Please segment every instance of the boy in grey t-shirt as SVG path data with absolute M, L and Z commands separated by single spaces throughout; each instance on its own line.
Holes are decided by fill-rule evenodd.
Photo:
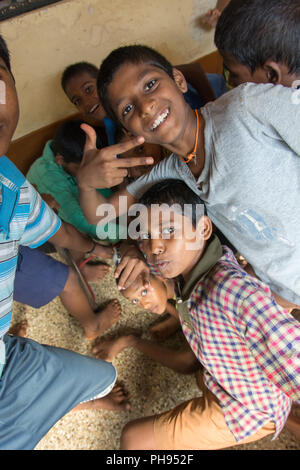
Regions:
M 128 206 L 154 183 L 166 178 L 183 178 L 193 190 L 199 193 L 206 204 L 208 215 L 229 240 L 252 265 L 255 272 L 291 308 L 300 304 L 300 273 L 297 262 L 300 257 L 299 199 L 300 151 L 300 105 L 295 104 L 294 97 L 295 90 L 281 86 L 245 84 L 231 91 L 216 101 L 205 106 L 198 117 L 184 102 L 182 95 L 186 88 L 185 78 L 155 51 L 143 46 L 129 46 L 113 51 L 101 65 L 98 83 L 102 102 L 109 115 L 135 136 L 141 136 L 148 142 L 159 144 L 173 152 L 169 158 L 161 162 L 146 175 L 128 187 L 124 194 L 128 197 Z M 83 166 L 79 182 L 81 199 L 91 203 L 93 180 L 103 167 L 116 164 L 115 155 L 121 150 L 110 148 L 110 153 L 97 150 L 89 138 L 89 156 L 94 155 L 95 159 Z M 108 185 L 108 180 L 98 176 L 97 184 L 101 183 Z M 136 138 L 131 146 L 138 144 Z
M 205 202 L 209 217 L 221 231 L 249 262 L 257 274 L 275 293 L 295 304 L 300 305 L 300 272 L 299 268 L 300 250 L 300 206 L 299 202 L 300 166 L 300 132 L 295 132 L 300 122 L 300 105 L 296 106 L 292 104 L 292 91 L 281 86 L 245 84 L 226 94 L 218 100 L 205 106 L 201 111 L 205 121 L 204 139 L 205 143 L 205 164 L 200 176 L 193 175 L 192 167 L 181 161 L 174 152 L 168 159 L 161 162 L 149 173 L 129 185 L 126 189 L 137 201 L 145 191 L 156 182 L 169 178 L 182 178 Z

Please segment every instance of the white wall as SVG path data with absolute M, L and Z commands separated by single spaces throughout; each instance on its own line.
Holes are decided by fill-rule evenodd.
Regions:
M 20 137 L 30 132 L 74 113 L 75 109 L 67 100 L 60 86 L 60 77 L 65 66 L 78 61 L 85 60 L 93 63 L 98 66 L 111 50 L 122 45 L 136 43 L 143 43 L 155 48 L 163 54 L 174 64 L 189 62 L 215 50 L 213 42 L 213 31 L 205 31 L 197 26 L 200 14 L 216 4 L 215 0 L 66 0 L 0 23 L 0 32 L 6 40 L 12 56 L 12 66 L 16 81 L 21 110 L 20 119 L 14 138 Z

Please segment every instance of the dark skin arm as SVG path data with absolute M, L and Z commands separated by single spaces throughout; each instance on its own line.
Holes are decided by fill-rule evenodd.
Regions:
M 115 357 L 123 350 L 129 347 L 132 347 L 144 354 L 154 361 L 179 373 L 186 374 L 191 374 L 197 371 L 201 366 L 200 362 L 197 359 L 187 342 L 181 350 L 175 350 L 159 344 L 137 336 L 135 335 L 129 335 L 127 336 L 121 336 L 114 339 L 101 342 L 94 347 L 93 351 L 96 357 L 110 361 Z
M 59 229 L 49 240 L 53 245 L 63 248 L 67 248 L 75 252 L 81 253 L 85 253 L 92 249 L 94 245 L 93 240 L 87 236 L 84 235 L 71 225 L 63 221 Z M 93 256 L 97 256 L 101 257 L 108 258 L 112 256 L 112 250 L 97 244 L 92 253 Z

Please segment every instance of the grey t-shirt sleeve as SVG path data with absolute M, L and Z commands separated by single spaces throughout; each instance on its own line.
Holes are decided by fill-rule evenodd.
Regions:
M 195 192 L 199 192 L 197 188 L 195 179 L 188 167 L 188 165 L 180 160 L 179 156 L 175 154 L 171 154 L 170 156 L 164 159 L 152 168 L 152 170 L 148 173 L 127 186 L 127 191 L 138 201 L 146 191 L 155 184 L 163 181 L 167 179 L 179 179 L 185 181 L 187 185 L 191 187 Z
M 299 130 L 300 118 L 300 91 L 293 88 L 285 87 L 281 85 L 263 84 L 259 85 L 251 84 L 246 84 L 242 89 L 244 97 L 246 109 L 258 120 L 264 129 L 263 130 L 267 136 L 281 140 L 297 155 L 300 156 L 300 134 Z

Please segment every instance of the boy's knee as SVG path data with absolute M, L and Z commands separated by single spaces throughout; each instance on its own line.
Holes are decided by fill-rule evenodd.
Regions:
M 135 425 L 134 427 L 135 422 L 131 421 L 126 424 L 123 429 L 121 435 L 120 444 L 120 448 L 123 450 L 135 450 Z
M 121 450 L 151 450 L 156 449 L 156 445 L 154 437 L 154 424 L 155 416 L 150 416 L 143 418 L 137 419 L 126 424 L 122 431 L 121 438 Z

